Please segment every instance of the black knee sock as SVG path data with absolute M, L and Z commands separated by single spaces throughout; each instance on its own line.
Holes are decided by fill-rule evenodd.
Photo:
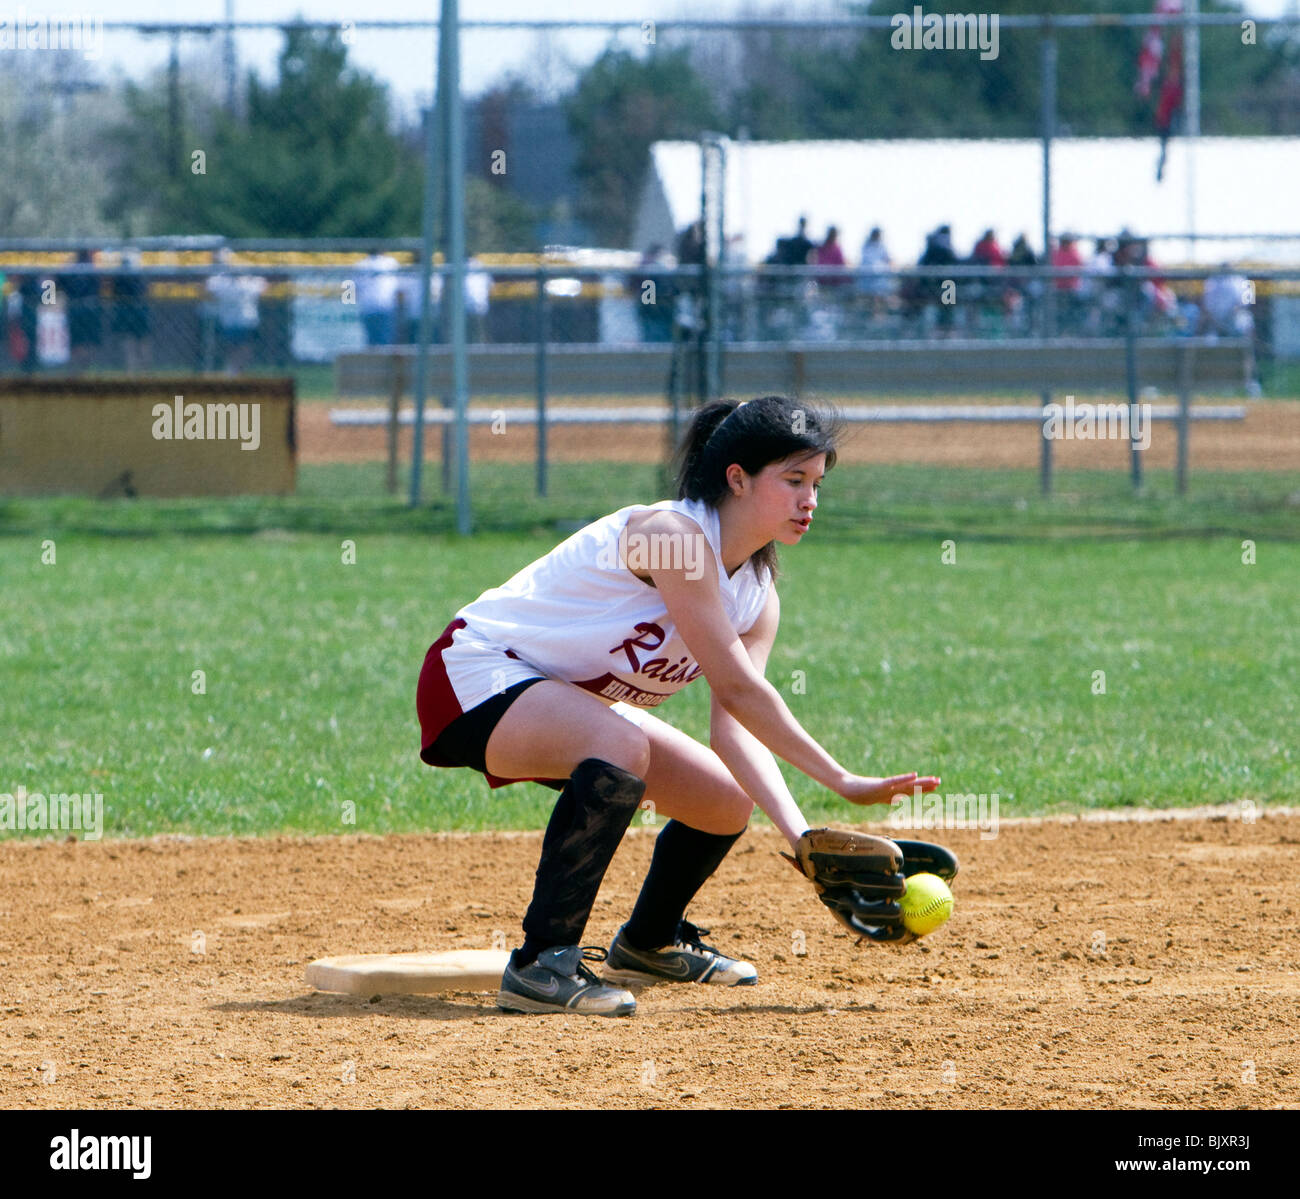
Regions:
M 515 955 L 516 966 L 530 964 L 543 949 L 579 943 L 601 882 L 647 786 L 640 777 L 601 759 L 587 758 L 577 766 L 557 801 L 546 830 L 532 900 L 523 921 L 525 944 Z
M 715 871 L 743 831 L 729 835 L 710 834 L 695 829 L 671 819 L 657 838 L 650 869 L 623 935 L 635 948 L 656 949 L 672 943 L 687 906 L 705 882 Z

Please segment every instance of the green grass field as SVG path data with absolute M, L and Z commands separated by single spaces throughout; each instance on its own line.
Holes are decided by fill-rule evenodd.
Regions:
M 1036 471 L 896 466 L 837 467 L 827 481 L 818 518 L 823 535 L 850 539 L 946 536 L 959 532 L 983 539 L 1092 539 L 1230 536 L 1300 540 L 1300 468 L 1293 472 L 1193 472 L 1187 497 L 1177 497 L 1171 471 L 1148 471 L 1143 496 L 1135 497 L 1123 471 L 1059 471 L 1052 497 L 1041 498 Z M 74 533 L 150 538 L 165 534 L 232 535 L 271 531 L 439 535 L 457 529 L 453 499 L 440 491 L 436 463 L 424 467 L 423 506 L 412 510 L 406 502 L 409 471 L 402 468 L 398 496 L 385 495 L 383 462 L 300 467 L 296 496 L 174 500 L 0 499 L 0 538 Z M 669 493 L 656 465 L 602 464 L 552 464 L 547 498 L 536 497 L 533 465 L 471 465 L 474 530 L 552 536 L 559 522 L 589 521 L 623 504 L 647 502 Z
M 413 694 L 424 650 L 460 606 L 559 542 L 562 525 L 658 495 L 652 468 L 556 469 L 551 499 L 530 503 L 527 468 L 476 474 L 480 536 L 457 539 L 445 500 L 414 513 L 386 499 L 357 500 L 357 467 L 303 471 L 301 495 L 291 501 L 9 501 L 0 506 L 0 653 L 5 661 L 0 716 L 5 735 L 0 792 L 103 792 L 106 836 L 161 833 L 370 832 L 540 826 L 554 793 L 527 783 L 493 792 L 471 771 L 432 770 L 420 764 Z M 1181 502 L 1161 476 L 1135 501 L 1119 476 L 1065 476 L 1054 500 L 1034 499 L 1032 477 L 980 472 L 978 486 L 954 472 L 845 468 L 830 475 L 814 535 L 783 555 L 783 626 L 767 672 L 804 726 L 849 768 L 872 774 L 914 769 L 941 774 L 945 792 L 998 794 L 1002 817 L 1087 808 L 1293 801 L 1300 792 L 1300 753 L 1294 745 L 1300 653 L 1294 598 L 1300 593 L 1300 478 L 1203 476 Z M 786 775 L 811 820 L 858 822 L 865 816 L 786 766 Z M 665 719 L 706 741 L 707 689 L 701 681 L 658 710 Z M 356 565 L 342 564 L 343 539 L 356 541 Z M 1243 539 L 1255 541 L 1256 564 L 1243 565 Z M 942 540 L 954 541 L 956 563 L 941 562 Z M 44 541 L 55 542 L 55 564 L 41 564 Z

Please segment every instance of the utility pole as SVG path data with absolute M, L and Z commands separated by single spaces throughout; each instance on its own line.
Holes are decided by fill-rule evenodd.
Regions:
M 223 66 L 225 79 L 226 107 L 228 115 L 237 116 L 237 76 L 234 28 L 234 0 L 225 0 L 225 30 L 223 46 Z

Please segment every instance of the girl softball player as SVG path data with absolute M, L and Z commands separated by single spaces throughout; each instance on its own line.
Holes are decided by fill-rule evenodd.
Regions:
M 493 789 L 520 780 L 541 782 L 560 792 L 546 831 L 523 935 L 503 975 L 497 1005 L 511 1011 L 630 1015 L 636 1008 L 627 986 L 669 981 L 748 986 L 757 980 L 753 965 L 721 955 L 685 917 L 686 907 L 741 835 L 756 803 L 794 846 L 808 828 L 775 763 L 774 753 L 854 804 L 886 803 L 899 790 L 933 790 L 940 780 L 911 773 L 882 779 L 851 774 L 802 729 L 763 672 L 779 625 L 776 545 L 796 546 L 809 532 L 823 476 L 835 463 L 837 430 L 829 416 L 789 397 L 770 396 L 743 402 L 720 400 L 699 408 L 678 449 L 677 500 L 624 507 L 588 525 L 504 583 L 462 608 L 427 653 L 417 689 L 423 761 L 432 766 L 476 768 Z M 638 805 L 647 804 L 670 819 L 657 838 L 651 866 L 633 911 L 607 951 L 579 944 L 602 879 Z M 710 738 L 707 748 L 649 711 L 702 674 L 711 690 Z M 604 962 L 604 982 L 585 963 Z

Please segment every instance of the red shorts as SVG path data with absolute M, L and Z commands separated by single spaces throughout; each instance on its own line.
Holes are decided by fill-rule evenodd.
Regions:
M 468 767 L 483 773 L 492 790 L 519 781 L 536 781 L 559 791 L 569 780 L 537 778 L 518 779 L 497 777 L 486 770 L 485 747 L 494 727 L 517 696 L 544 677 L 521 661 L 512 650 L 498 651 L 491 647 L 456 646 L 456 662 L 451 668 L 467 693 L 476 679 L 481 690 L 484 673 L 490 670 L 496 680 L 494 693 L 468 709 L 462 707 L 444 655 L 453 648 L 455 631 L 467 627 L 464 619 L 453 620 L 427 652 L 417 686 L 417 711 L 421 729 L 421 758 L 427 765 L 443 767 Z M 492 662 L 499 659 L 502 665 L 495 669 Z

